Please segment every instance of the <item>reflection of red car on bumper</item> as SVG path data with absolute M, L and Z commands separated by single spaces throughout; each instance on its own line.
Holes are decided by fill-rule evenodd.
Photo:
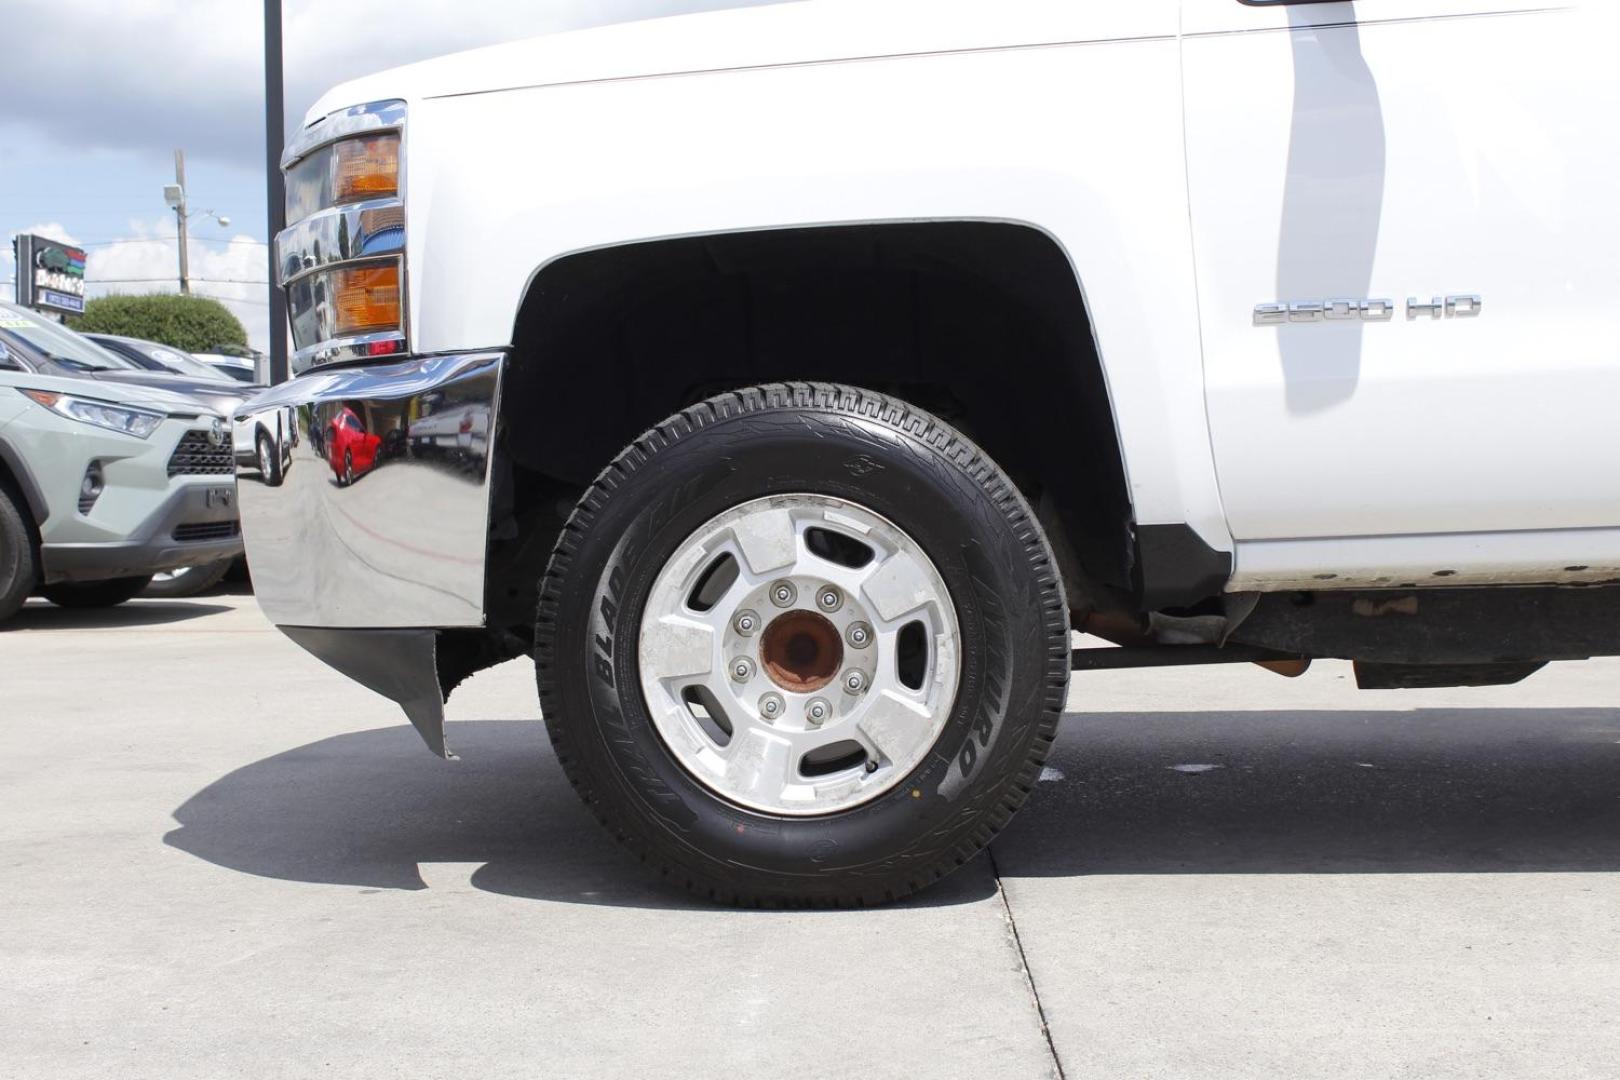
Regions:
M 352 409 L 345 407 L 327 424 L 327 455 L 329 466 L 341 484 L 349 484 L 375 467 L 382 438 L 366 430 L 360 418 Z

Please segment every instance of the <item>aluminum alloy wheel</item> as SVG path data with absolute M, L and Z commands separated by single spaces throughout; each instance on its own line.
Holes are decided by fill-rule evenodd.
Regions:
M 755 810 L 797 816 L 839 813 L 876 799 L 902 781 L 930 752 L 949 718 L 959 679 L 959 632 L 954 604 L 933 562 L 903 530 L 878 514 L 843 499 L 797 493 L 758 499 L 724 512 L 687 537 L 653 583 L 639 629 L 639 671 L 642 690 L 656 728 L 673 755 L 692 776 L 724 799 Z
M 267 436 L 261 436 L 258 440 L 258 465 L 262 477 L 269 478 L 273 469 L 272 448 Z

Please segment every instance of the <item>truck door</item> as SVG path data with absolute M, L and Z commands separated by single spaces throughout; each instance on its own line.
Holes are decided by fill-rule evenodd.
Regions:
M 1183 0 L 1183 56 L 1189 179 L 1209 417 L 1221 494 L 1238 550 L 1237 585 L 1279 586 L 1316 568 L 1350 567 L 1372 584 L 1425 567 L 1459 579 L 1504 580 L 1541 571 L 1521 565 L 1527 557 L 1561 568 L 1566 555 L 1620 547 L 1620 441 L 1614 417 L 1620 398 L 1620 206 L 1615 193 L 1620 82 L 1602 51 L 1613 48 L 1616 4 L 1491 3 L 1486 0 L 1361 0 L 1350 2 Z

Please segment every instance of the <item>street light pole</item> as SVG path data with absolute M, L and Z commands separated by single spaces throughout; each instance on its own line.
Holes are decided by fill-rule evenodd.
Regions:
M 176 148 L 175 159 L 176 184 L 178 188 L 178 200 L 176 204 L 179 256 L 179 287 L 181 295 L 190 295 L 189 280 L 186 189 L 185 184 L 184 150 Z
M 280 158 L 285 141 L 281 0 L 264 0 L 264 57 L 266 116 L 266 164 L 269 305 L 269 380 L 272 385 L 288 380 L 286 297 L 280 285 L 275 240 L 285 224 L 284 179 L 280 169 Z

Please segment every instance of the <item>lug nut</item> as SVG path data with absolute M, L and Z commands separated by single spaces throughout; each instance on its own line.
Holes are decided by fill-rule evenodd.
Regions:
M 753 610 L 743 610 L 736 615 L 733 621 L 734 628 L 740 635 L 749 636 L 758 631 L 760 624 L 760 618 Z
M 838 611 L 842 604 L 842 596 L 838 589 L 829 585 L 822 588 L 819 592 L 817 598 L 818 605 L 823 611 L 830 612 Z
M 858 694 L 865 690 L 867 683 L 866 676 L 860 670 L 851 670 L 843 677 L 843 686 L 848 693 Z
M 773 602 L 780 607 L 788 607 L 792 605 L 797 597 L 796 587 L 790 582 L 786 581 L 780 581 L 770 586 L 770 595 Z
M 732 663 L 730 669 L 732 678 L 739 683 L 746 682 L 754 675 L 754 663 L 746 657 L 738 657 Z
M 870 645 L 872 640 L 872 630 L 865 622 L 857 622 L 849 626 L 846 632 L 846 637 L 850 645 L 857 649 L 863 649 Z
M 880 768 L 879 763 L 875 760 L 869 760 L 866 762 L 865 769 L 867 773 L 874 773 Z
M 814 699 L 806 706 L 806 717 L 813 726 L 820 726 L 831 716 L 831 709 L 828 703 L 821 699 Z
M 781 715 L 785 707 L 783 699 L 775 693 L 769 693 L 761 697 L 759 704 L 759 710 L 762 716 L 768 719 L 773 719 Z

